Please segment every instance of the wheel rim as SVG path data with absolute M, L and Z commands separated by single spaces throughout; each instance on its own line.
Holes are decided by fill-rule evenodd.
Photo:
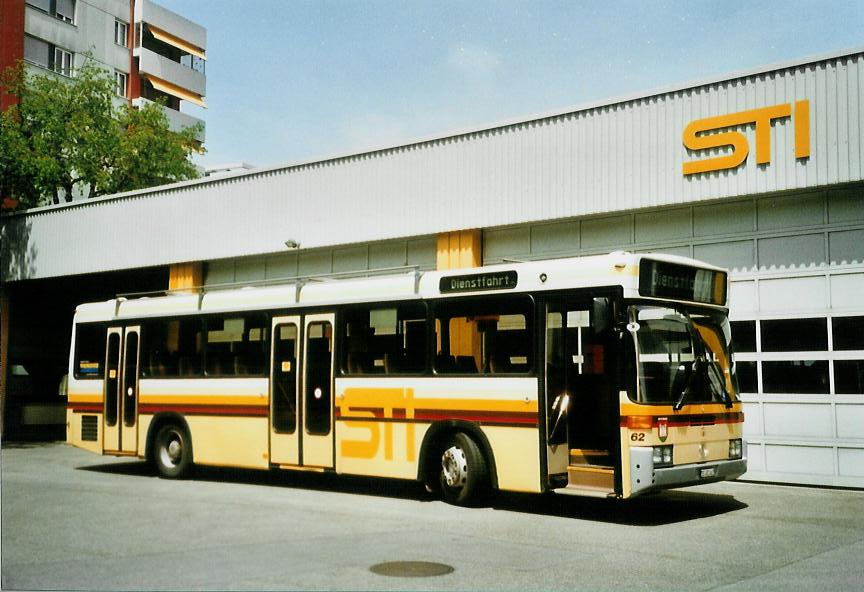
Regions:
M 168 434 L 164 443 L 160 450 L 160 459 L 163 465 L 171 467 L 177 466 L 181 461 L 183 453 L 183 444 L 181 436 L 176 432 L 173 431 Z
M 444 480 L 448 487 L 457 489 L 463 487 L 467 481 L 468 473 L 467 461 L 463 450 L 457 446 L 454 445 L 444 451 L 441 458 L 442 472 Z

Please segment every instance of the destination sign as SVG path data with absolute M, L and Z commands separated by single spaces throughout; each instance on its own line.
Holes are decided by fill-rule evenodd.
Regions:
M 446 276 L 441 278 L 439 282 L 439 289 L 441 293 L 448 293 L 467 292 L 504 289 L 512 289 L 516 287 L 518 280 L 518 275 L 515 270 L 455 276 Z
M 718 305 L 725 305 L 726 297 L 726 272 L 702 269 L 660 261 L 642 260 L 640 267 L 639 293 L 644 296 L 682 300 Z

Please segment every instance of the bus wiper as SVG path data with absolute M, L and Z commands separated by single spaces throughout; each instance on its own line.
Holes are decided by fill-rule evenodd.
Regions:
M 714 361 L 709 366 L 712 375 L 708 377 L 710 381 L 716 388 L 720 392 L 721 398 L 726 408 L 731 408 L 733 404 L 732 400 L 725 386 L 725 381 L 721 372 Z
M 690 395 L 694 382 L 704 366 L 704 360 L 702 357 L 696 356 L 693 361 L 692 370 L 687 382 L 678 399 L 673 406 L 673 410 L 678 411 L 682 408 L 686 397 Z

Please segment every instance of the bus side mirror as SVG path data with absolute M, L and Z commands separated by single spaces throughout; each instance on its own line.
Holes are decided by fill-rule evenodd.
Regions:
M 613 324 L 613 309 L 611 299 L 607 297 L 595 297 L 592 302 L 591 319 L 593 334 L 598 335 L 605 333 Z

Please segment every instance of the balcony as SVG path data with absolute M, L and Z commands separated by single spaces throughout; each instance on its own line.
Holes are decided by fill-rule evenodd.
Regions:
M 133 50 L 134 56 L 139 58 L 139 72 L 143 75 L 150 75 L 162 81 L 186 90 L 195 95 L 202 97 L 206 94 L 206 78 L 204 74 L 165 57 L 153 51 L 143 47 L 138 47 Z
M 173 131 L 179 131 L 185 127 L 189 127 L 198 123 L 205 123 L 203 120 L 170 108 L 162 107 L 163 111 L 167 117 L 169 122 L 169 128 Z M 142 97 L 131 100 L 134 107 L 141 108 L 143 105 L 152 103 L 154 102 Z M 203 129 L 195 136 L 199 142 L 204 143 L 205 139 L 205 130 Z
M 207 41 L 206 29 L 187 19 L 148 0 L 143 0 L 135 3 L 135 23 L 147 23 L 202 50 L 206 49 Z

